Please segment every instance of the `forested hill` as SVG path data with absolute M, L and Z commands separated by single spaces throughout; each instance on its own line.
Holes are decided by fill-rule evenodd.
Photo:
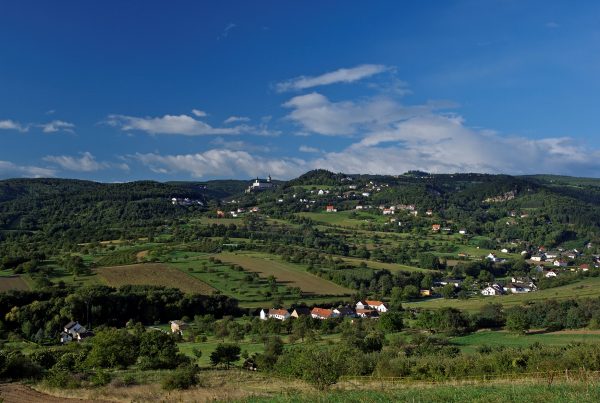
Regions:
M 12 179 L 0 181 L 0 229 L 3 237 L 30 236 L 51 238 L 55 241 L 62 240 L 67 243 L 106 239 L 116 239 L 122 236 L 148 235 L 148 230 L 192 214 L 199 214 L 220 199 L 241 192 L 247 185 L 248 181 L 217 181 L 213 183 L 185 182 L 162 183 L 151 181 L 143 181 L 107 184 L 88 181 L 61 179 Z M 188 204 L 172 206 L 171 198 L 188 199 Z
M 469 233 L 505 240 L 522 240 L 534 243 L 555 245 L 574 240 L 580 243 L 600 238 L 600 180 L 542 175 L 517 177 L 505 175 L 453 174 L 435 175 L 417 171 L 395 176 L 371 175 L 349 175 L 315 169 L 287 182 L 275 181 L 276 187 L 258 193 L 244 194 L 251 180 L 223 180 L 203 182 L 166 182 L 143 181 L 107 184 L 88 181 L 60 179 L 13 179 L 0 181 L 0 239 L 43 240 L 66 245 L 99 240 L 150 236 L 160 231 L 161 226 L 170 226 L 179 220 L 203 216 L 215 216 L 217 209 L 229 211 L 231 201 L 240 209 L 258 205 L 265 214 L 281 218 L 292 218 L 299 213 L 324 211 L 325 206 L 333 204 L 338 211 L 355 211 L 358 205 L 372 206 L 376 212 L 379 206 L 411 205 L 422 214 L 417 218 L 402 219 L 404 228 L 395 230 L 409 231 L 413 228 L 425 229 L 433 223 L 467 229 Z M 189 201 L 172 204 L 171 198 Z M 327 189 L 327 194 L 317 195 L 319 189 Z M 425 211 L 432 211 L 432 216 L 424 217 Z

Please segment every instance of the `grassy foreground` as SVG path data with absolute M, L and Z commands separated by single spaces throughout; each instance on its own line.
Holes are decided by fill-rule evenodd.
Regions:
M 413 387 L 391 390 L 385 390 L 385 386 L 369 390 L 351 391 L 336 390 L 322 393 L 311 393 L 307 394 L 287 393 L 274 397 L 262 397 L 258 396 L 241 399 L 245 402 L 388 402 L 392 401 L 405 402 L 559 402 L 595 402 L 600 401 L 600 385 L 578 382 L 547 385 L 509 384 L 476 385 L 417 387 Z

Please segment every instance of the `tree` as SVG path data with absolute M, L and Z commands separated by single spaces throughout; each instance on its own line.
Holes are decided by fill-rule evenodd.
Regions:
M 139 339 L 130 333 L 125 329 L 108 329 L 97 333 L 91 341 L 92 347 L 85 363 L 90 367 L 111 368 L 116 368 L 118 367 L 125 368 L 135 363 L 138 357 L 139 349 Z
M 174 368 L 182 363 L 187 361 L 185 356 L 181 354 L 172 336 L 168 334 L 158 331 L 147 331 L 140 336 L 140 348 L 139 353 L 140 367 L 143 369 L 169 369 Z
M 416 286 L 412 285 L 407 285 L 403 290 L 402 292 L 402 296 L 403 300 L 407 301 L 412 300 L 418 298 L 419 294 L 419 290 Z
M 444 298 L 449 299 L 453 298 L 455 294 L 456 290 L 454 285 L 452 284 L 446 284 L 446 285 L 440 288 L 440 293 Z
M 386 332 L 398 332 L 402 330 L 404 326 L 403 323 L 403 314 L 399 312 L 388 312 L 381 315 L 379 319 L 377 324 L 378 328 Z
M 511 331 L 517 333 L 525 333 L 530 329 L 530 324 L 526 309 L 528 309 L 524 307 L 515 307 L 506 312 L 506 328 Z
M 241 350 L 238 344 L 219 344 L 215 350 L 210 355 L 210 360 L 212 365 L 215 366 L 219 364 L 223 364 L 227 368 L 229 368 L 232 362 L 239 361 Z

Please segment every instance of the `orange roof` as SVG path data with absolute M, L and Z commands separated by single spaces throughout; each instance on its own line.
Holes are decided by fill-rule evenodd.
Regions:
M 385 304 L 381 301 L 371 300 L 365 300 L 366 304 L 370 306 L 378 306 L 383 305 Z
M 315 307 L 315 308 L 312 309 L 311 314 L 311 315 L 315 315 L 321 317 L 325 317 L 327 318 L 333 315 L 333 311 L 329 309 Z
M 270 309 L 269 312 L 270 315 L 279 315 L 284 316 L 290 313 L 286 310 L 282 309 Z

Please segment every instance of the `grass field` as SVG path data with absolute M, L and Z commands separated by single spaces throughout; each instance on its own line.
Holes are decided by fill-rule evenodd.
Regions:
M 210 294 L 215 290 L 211 286 L 181 271 L 163 264 L 136 264 L 132 265 L 105 267 L 94 270 L 108 285 L 118 287 L 129 284 L 136 285 L 157 285 L 178 288 L 187 293 L 193 293 Z
M 464 352 L 474 352 L 478 347 L 485 346 L 495 347 L 496 346 L 519 347 L 526 347 L 537 342 L 546 345 L 555 345 L 562 346 L 577 342 L 588 343 L 600 343 L 600 332 L 594 331 L 565 331 L 522 335 L 510 333 L 506 331 L 489 331 L 485 330 L 464 336 L 451 338 L 451 342 L 461 347 Z
M 582 280 L 572 284 L 533 292 L 525 294 L 518 294 L 490 297 L 477 296 L 466 300 L 436 298 L 418 302 L 406 303 L 405 305 L 410 307 L 433 308 L 451 307 L 471 311 L 477 311 L 486 304 L 492 302 L 508 306 L 518 305 L 530 301 L 537 301 L 549 299 L 564 299 L 575 298 L 596 297 L 600 297 L 600 277 L 594 277 Z
M 383 223 L 388 220 L 382 216 L 378 216 L 370 214 L 360 214 L 355 218 L 350 218 L 350 214 L 355 211 L 340 211 L 342 212 L 329 213 L 325 212 L 321 213 L 307 212 L 298 213 L 299 216 L 307 217 L 317 222 L 333 225 L 337 225 L 351 228 L 358 227 L 369 222 L 376 223 Z
M 386 269 L 392 272 L 397 272 L 401 271 L 410 272 L 430 272 L 433 270 L 426 269 L 410 266 L 398 264 L 378 262 L 377 261 L 367 260 L 357 258 L 345 257 L 339 257 L 345 261 L 357 265 L 363 262 L 367 264 L 369 267 L 379 269 Z
M 4 292 L 12 290 L 30 290 L 30 288 L 26 281 L 22 277 L 18 276 L 0 276 L 0 292 Z
M 306 272 L 303 266 L 285 262 L 277 257 L 266 254 L 248 254 L 222 253 L 214 256 L 224 262 L 233 263 L 242 266 L 244 269 L 258 273 L 262 277 L 275 276 L 278 282 L 281 282 L 290 287 L 298 287 L 305 293 L 319 295 L 347 295 L 352 293 L 352 290 L 346 288 L 324 279 Z

